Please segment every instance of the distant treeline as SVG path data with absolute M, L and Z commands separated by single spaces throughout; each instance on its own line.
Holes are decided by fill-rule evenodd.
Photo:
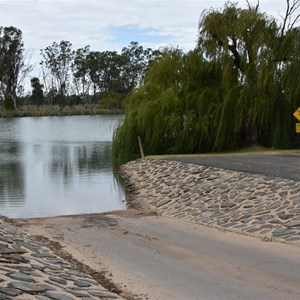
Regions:
M 202 13 L 199 24 L 197 48 L 185 54 L 181 49 L 167 49 L 154 61 L 146 72 L 144 84 L 132 92 L 125 100 L 125 120 L 116 130 L 113 143 L 113 154 L 116 162 L 124 162 L 139 156 L 137 137 L 141 137 L 144 147 L 145 154 L 194 153 L 229 150 L 253 145 L 277 148 L 300 148 L 300 135 L 295 133 L 295 125 L 297 121 L 292 114 L 300 105 L 300 29 L 294 25 L 299 18 L 298 10 L 300 2 L 287 0 L 286 14 L 280 23 L 272 17 L 260 11 L 259 6 L 249 5 L 243 9 L 228 1 L 224 8 L 207 10 Z
M 119 53 L 115 51 L 91 51 L 89 46 L 73 50 L 71 42 L 67 41 L 56 42 L 40 51 L 41 59 L 39 66 L 40 77 L 30 77 L 31 92 L 24 89 L 29 80 L 33 67 L 29 64 L 23 43 L 21 30 L 12 26 L 10 27 L 0 27 L 0 109 L 5 110 L 18 110 L 19 106 L 30 105 L 58 105 L 62 106 L 73 105 L 100 104 L 102 108 L 119 109 L 124 98 L 136 87 L 143 83 L 144 74 L 150 63 L 160 55 L 160 50 L 145 49 L 136 42 L 132 42 Z

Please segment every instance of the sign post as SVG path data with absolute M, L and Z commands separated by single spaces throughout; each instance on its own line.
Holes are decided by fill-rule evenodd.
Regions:
M 300 106 L 293 114 L 294 117 L 300 122 Z M 296 124 L 296 133 L 300 133 L 300 123 L 297 123 Z

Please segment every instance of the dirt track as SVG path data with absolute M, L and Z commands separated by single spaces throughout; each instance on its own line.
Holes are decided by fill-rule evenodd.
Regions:
M 60 243 L 73 257 L 99 271 L 106 270 L 112 280 L 126 293 L 122 294 L 132 299 L 130 295 L 134 295 L 134 299 L 168 300 L 201 299 L 300 299 L 300 254 L 299 247 L 275 242 L 265 242 L 255 238 L 235 234 L 197 225 L 188 224 L 181 221 L 163 217 L 150 216 L 134 210 L 111 214 L 87 215 L 19 221 L 30 234 L 43 235 Z

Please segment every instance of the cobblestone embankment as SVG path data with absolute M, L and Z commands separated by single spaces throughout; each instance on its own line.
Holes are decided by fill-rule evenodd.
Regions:
M 119 171 L 129 190 L 128 201 L 131 206 L 154 211 L 161 215 L 182 219 L 199 224 L 203 224 L 251 235 L 259 236 L 266 240 L 273 239 L 295 243 L 300 245 L 300 181 L 296 181 L 222 169 L 172 161 L 141 159 L 124 164 Z
M 51 250 L 27 235 L 22 230 L 15 226 L 10 224 L 6 219 L 1 217 L 0 220 L 0 300 L 13 299 L 18 299 L 29 300 L 33 299 L 42 300 L 50 299 L 59 300 L 72 300 L 77 299 L 86 300 L 107 299 L 105 300 L 120 299 L 124 299 L 117 295 L 108 291 L 90 276 L 75 269 L 68 263 L 54 254 Z

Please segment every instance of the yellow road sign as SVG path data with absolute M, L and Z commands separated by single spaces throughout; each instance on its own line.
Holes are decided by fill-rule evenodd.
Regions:
M 300 123 L 296 123 L 296 133 L 300 133 Z
M 300 121 L 300 107 L 294 112 L 293 116 L 299 121 Z

